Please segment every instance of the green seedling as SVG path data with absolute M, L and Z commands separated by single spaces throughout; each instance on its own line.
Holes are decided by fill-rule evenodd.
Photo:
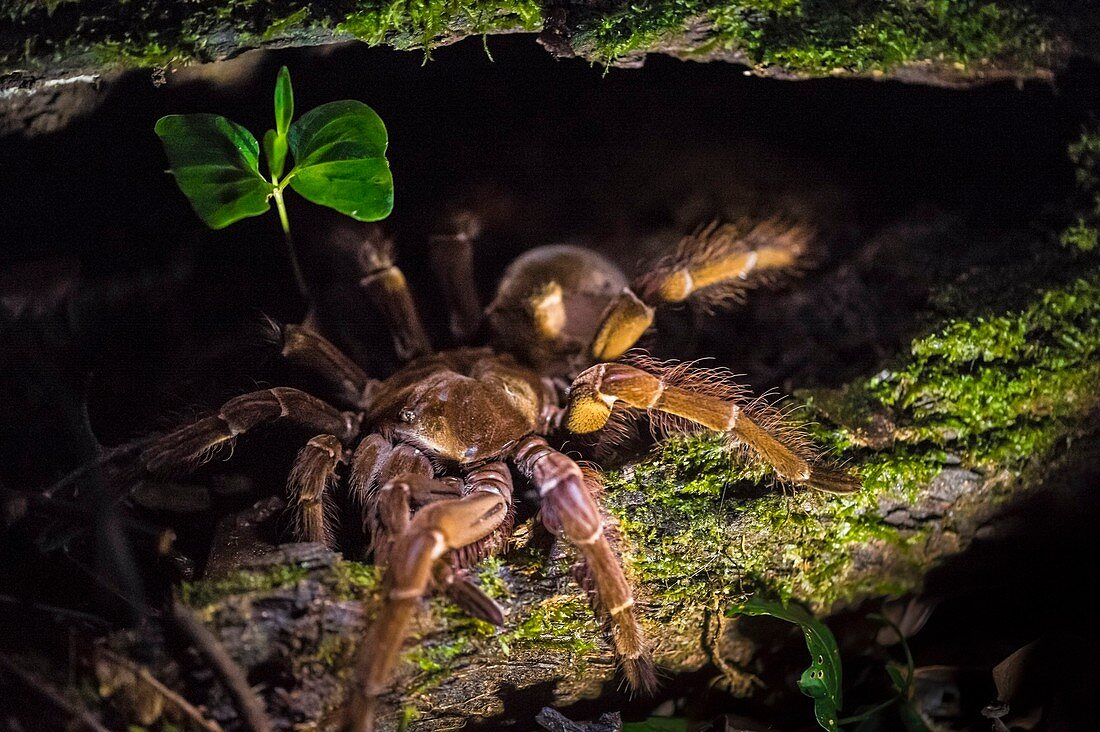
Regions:
M 797 624 L 803 632 L 812 663 L 802 674 L 798 683 L 800 690 L 814 701 L 816 720 L 823 729 L 833 732 L 839 730 L 838 713 L 842 705 L 841 694 L 841 665 L 837 644 L 830 630 L 801 606 L 764 600 L 754 597 L 743 603 L 731 606 L 727 612 L 729 616 L 744 615 L 755 616 L 766 615 Z
M 162 141 L 176 182 L 201 220 L 212 229 L 222 229 L 242 219 L 265 213 L 275 201 L 299 289 L 307 297 L 307 287 L 295 254 L 284 197 L 287 186 L 313 203 L 332 208 L 359 221 L 376 221 L 387 217 L 393 208 L 393 181 L 386 156 L 387 131 L 380 117 L 366 104 L 350 99 L 320 105 L 294 121 L 294 100 L 289 71 L 285 66 L 279 72 L 274 95 L 275 127 L 263 135 L 263 150 L 269 177 L 260 172 L 260 143 L 247 129 L 217 114 L 168 115 L 159 119 L 154 129 Z M 288 158 L 294 162 L 287 172 Z

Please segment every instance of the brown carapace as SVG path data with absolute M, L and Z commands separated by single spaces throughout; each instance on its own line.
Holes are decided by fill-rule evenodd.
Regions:
M 495 624 L 505 623 L 504 612 L 473 580 L 469 570 L 480 560 L 505 548 L 513 527 L 513 473 L 530 483 L 540 498 L 538 521 L 576 547 L 577 575 L 610 628 L 610 640 L 630 687 L 648 693 L 656 683 L 630 586 L 615 551 L 599 503 L 600 477 L 556 448 L 567 434 L 603 430 L 613 413 L 645 412 L 659 434 L 704 429 L 728 436 L 731 447 L 768 465 L 782 483 L 840 493 L 859 489 L 857 477 L 818 458 L 809 440 L 775 411 L 751 399 L 725 373 L 624 355 L 652 325 L 655 307 L 694 299 L 708 306 L 740 297 L 746 288 L 794 266 L 812 237 L 809 229 L 771 220 L 751 226 L 711 226 L 683 239 L 676 251 L 632 284 L 613 263 L 589 249 L 552 245 L 529 251 L 510 264 L 488 309 L 477 304 L 471 253 L 477 222 L 470 216 L 455 219 L 453 231 L 433 238 L 431 259 L 450 309 L 452 336 L 471 345 L 433 352 L 404 278 L 386 247 L 366 236 L 358 260 L 360 285 L 387 320 L 402 367 L 383 381 L 376 380 L 310 327 L 289 325 L 278 330 L 284 358 L 319 377 L 330 388 L 326 401 L 292 388 L 271 388 L 230 399 L 218 412 L 156 439 L 141 456 L 146 469 L 159 472 L 191 469 L 240 436 L 264 424 L 280 421 L 312 433 L 293 466 L 288 483 L 296 539 L 334 544 L 335 488 L 343 482 L 359 507 L 374 561 L 385 568 L 386 598 L 363 643 L 344 715 L 345 730 L 373 730 L 380 696 L 387 692 L 413 617 L 426 594 L 439 590 L 472 615 Z

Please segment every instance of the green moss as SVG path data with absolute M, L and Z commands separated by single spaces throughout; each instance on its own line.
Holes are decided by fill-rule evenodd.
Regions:
M 108 67 L 125 67 L 158 68 L 166 66 L 179 58 L 178 52 L 172 50 L 167 46 L 158 42 L 150 42 L 140 44 L 109 40 L 96 45 L 92 50 L 98 62 Z
M 837 70 L 864 72 L 889 69 L 922 60 L 966 66 L 976 62 L 1007 60 L 1026 67 L 1039 63 L 1048 46 L 1049 33 L 1041 19 L 1024 5 L 984 0 L 741 0 L 715 4 L 697 0 L 662 0 L 630 4 L 613 13 L 593 18 L 583 25 L 578 44 L 591 47 L 595 56 L 608 64 L 624 56 L 649 50 L 673 38 L 692 52 L 706 54 L 719 50 L 742 52 L 753 65 L 777 65 L 798 73 L 827 74 Z M 680 38 L 692 25 L 697 31 L 691 40 Z M 697 29 L 708 29 L 699 36 Z
M 1091 128 L 1083 131 L 1081 136 L 1069 149 L 1069 155 L 1075 166 L 1077 190 L 1077 207 L 1081 212 L 1073 223 L 1062 234 L 1060 238 L 1061 243 L 1068 248 L 1086 253 L 1095 252 L 1100 244 L 1100 129 Z
M 306 578 L 311 577 L 327 585 L 332 591 L 336 599 L 361 599 L 363 595 L 373 591 L 378 587 L 381 579 L 381 570 L 377 567 L 357 562 L 340 560 L 330 567 L 322 569 L 310 568 L 298 564 L 278 565 L 266 568 L 240 570 L 223 577 L 183 583 L 182 588 L 182 600 L 193 607 L 206 606 L 233 595 L 268 591 L 291 586 Z
M 867 382 L 866 390 L 899 415 L 899 434 L 909 443 L 928 443 L 960 452 L 972 466 L 1017 468 L 1048 449 L 1096 404 L 1100 373 L 1100 271 L 1095 266 L 1064 285 L 1040 291 L 1026 308 L 1005 314 L 950 321 L 934 333 L 913 343 L 911 361 Z
M 966 67 L 987 62 L 1002 63 L 1022 72 L 1044 64 L 1056 44 L 1046 16 L 1059 14 L 1039 3 L 1004 0 L 726 0 L 716 3 L 699 0 L 642 0 L 630 3 L 572 3 L 568 18 L 573 45 L 585 56 L 603 64 L 670 44 L 683 54 L 741 53 L 754 66 L 773 66 L 808 75 L 825 75 L 839 70 L 866 73 L 924 61 Z M 46 0 L 19 3 L 0 23 L 0 63 L 12 69 L 68 61 L 69 65 L 154 66 L 222 57 L 265 44 L 333 41 L 347 36 L 403 49 L 432 47 L 447 37 L 541 29 L 547 0 L 346 0 L 324 4 L 308 4 L 295 0 L 194 0 L 183 7 L 173 0 L 115 3 L 104 0 Z
M 554 649 L 566 651 L 580 655 L 595 650 L 601 634 L 591 609 L 587 603 L 577 597 L 567 596 L 556 596 L 547 599 L 532 607 L 513 629 L 500 635 L 497 640 L 507 649 L 528 647 L 540 649 Z
M 1023 475 L 1029 467 L 1044 464 L 1097 406 L 1100 393 L 1100 264 L 1051 254 L 1047 266 L 1027 266 L 1046 285 L 1015 288 L 994 285 L 997 278 L 1017 279 L 1014 271 L 999 271 L 988 286 L 1014 305 L 998 307 L 996 295 L 979 296 L 980 309 L 948 319 L 912 344 L 909 353 L 888 370 L 840 389 L 803 393 L 815 443 L 858 468 L 864 482 L 864 490 L 846 497 L 799 492 L 786 496 L 771 488 L 761 468 L 739 466 L 730 458 L 721 438 L 703 435 L 671 440 L 638 465 L 609 475 L 609 501 L 632 550 L 626 556 L 638 583 L 650 593 L 658 615 L 673 619 L 686 605 L 720 605 L 734 597 L 759 591 L 826 610 L 837 601 L 906 591 L 915 586 L 928 567 L 924 547 L 931 536 L 918 524 L 902 528 L 885 521 L 881 506 L 917 506 L 928 484 L 949 465 L 991 473 Z M 890 566 L 870 569 L 855 563 L 861 547 L 889 544 Z M 974 302 L 956 291 L 943 302 Z
M 291 32 L 296 28 L 304 25 L 309 17 L 310 13 L 308 7 L 303 7 L 283 17 L 275 20 L 269 25 L 267 29 L 261 36 L 262 40 L 269 41 L 280 38 Z
M 425 684 L 438 674 L 449 669 L 453 661 L 468 649 L 470 641 L 466 635 L 456 634 L 450 642 L 436 644 L 431 646 L 415 647 L 406 654 L 406 659 L 417 665 L 420 670 L 427 674 L 427 678 L 422 678 L 416 686 L 419 690 L 425 688 Z
M 343 560 L 339 562 L 333 567 L 331 579 L 337 597 L 341 599 L 359 599 L 365 594 L 372 592 L 378 588 L 381 582 L 383 573 L 381 568 L 376 566 L 359 562 Z
M 185 603 L 194 607 L 202 607 L 210 605 L 232 595 L 267 591 L 296 584 L 310 573 L 310 569 L 297 565 L 279 565 L 268 568 L 253 570 L 240 570 L 224 577 L 193 582 L 184 582 L 181 589 L 182 598 Z
M 353 660 L 357 645 L 350 637 L 336 634 L 329 634 L 320 642 L 314 655 L 304 660 L 305 663 L 318 663 L 335 674 L 346 674 L 354 667 Z
M 410 0 L 390 0 L 390 2 L 362 2 L 337 27 L 338 31 L 348 33 L 372 45 L 385 43 L 399 49 L 420 48 L 429 49 L 445 36 L 457 30 L 473 35 L 516 30 L 536 31 L 541 28 L 542 18 L 541 5 L 533 0 L 504 0 L 500 2 L 437 0 L 414 2 Z
M 495 600 L 500 600 L 510 596 L 510 592 L 506 582 L 502 575 L 504 564 L 503 560 L 496 555 L 485 559 L 480 565 L 477 573 L 480 587 L 487 595 Z

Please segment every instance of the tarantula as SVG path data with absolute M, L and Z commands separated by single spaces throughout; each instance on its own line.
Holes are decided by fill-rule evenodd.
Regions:
M 801 434 L 718 372 L 625 355 L 652 324 L 656 306 L 698 298 L 711 305 L 740 296 L 757 279 L 792 266 L 812 236 L 808 228 L 771 220 L 751 226 L 713 225 L 684 238 L 671 254 L 632 284 L 607 258 L 584 248 L 561 245 L 535 248 L 508 266 L 491 304 L 483 309 L 477 300 L 471 264 L 477 222 L 470 219 L 432 241 L 431 258 L 450 310 L 452 335 L 469 344 L 482 333 L 488 346 L 468 345 L 434 353 L 405 281 L 387 246 L 368 239 L 360 243 L 361 286 L 386 318 L 402 368 L 378 382 L 311 327 L 290 325 L 280 329 L 282 355 L 314 373 L 332 390 L 328 402 L 293 388 L 275 387 L 232 398 L 215 413 L 154 440 L 140 458 L 151 472 L 195 467 L 219 448 L 265 423 L 281 421 L 316 433 L 299 452 L 288 481 L 297 538 L 334 544 L 332 490 L 341 477 L 361 511 L 375 563 L 385 566 L 386 598 L 363 643 L 344 720 L 344 729 L 372 730 L 380 695 L 387 690 L 413 615 L 426 594 L 439 589 L 476 617 L 503 625 L 503 612 L 467 575 L 473 564 L 505 547 L 513 527 L 513 471 L 538 490 L 541 524 L 574 545 L 594 606 L 609 625 L 613 647 L 630 687 L 646 692 L 656 684 L 630 587 L 607 535 L 598 501 L 599 477 L 554 447 L 558 435 L 601 431 L 614 416 L 645 411 L 666 431 L 709 430 L 727 435 L 729 444 L 766 463 L 782 482 L 835 492 L 857 490 L 858 478 L 819 459 Z

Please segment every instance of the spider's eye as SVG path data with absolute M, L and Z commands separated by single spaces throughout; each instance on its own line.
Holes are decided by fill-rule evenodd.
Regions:
M 410 423 L 414 421 L 416 417 L 416 413 L 411 409 L 404 409 L 400 411 L 399 417 L 403 422 Z

